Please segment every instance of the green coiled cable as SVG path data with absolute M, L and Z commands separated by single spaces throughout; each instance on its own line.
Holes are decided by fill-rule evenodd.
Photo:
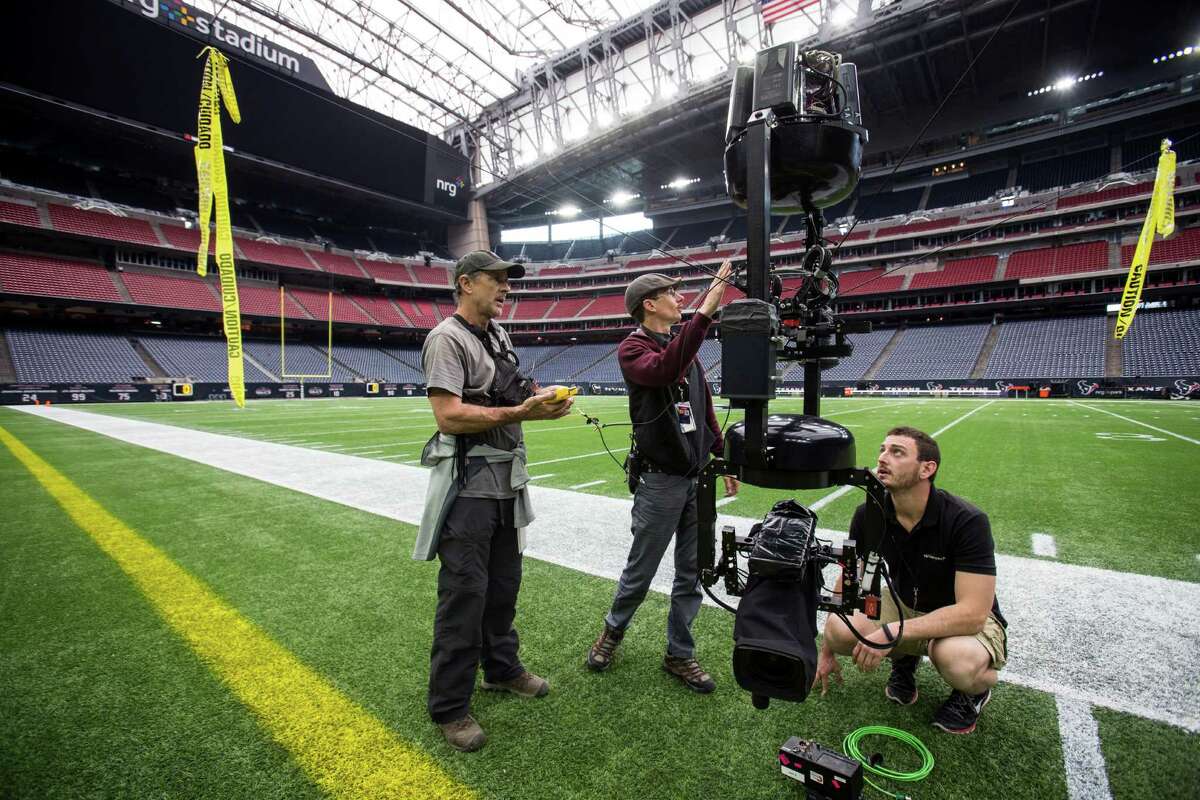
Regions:
M 854 730 L 844 738 L 842 746 L 845 753 L 863 764 L 864 772 L 897 782 L 915 782 L 923 780 L 932 772 L 934 765 L 934 756 L 919 738 L 903 730 L 885 726 L 865 726 Z M 906 744 L 916 751 L 921 758 L 922 764 L 917 770 L 910 772 L 903 772 L 873 765 L 862 754 L 859 748 L 859 742 L 866 736 L 882 736 L 895 739 Z M 893 792 L 883 789 L 864 774 L 864 778 L 869 785 L 885 795 L 899 799 L 908 796 L 901 792 Z

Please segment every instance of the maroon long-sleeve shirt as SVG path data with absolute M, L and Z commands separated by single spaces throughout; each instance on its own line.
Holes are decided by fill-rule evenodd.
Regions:
M 712 322 L 711 318 L 699 312 L 682 325 L 674 338 L 664 347 L 654 338 L 641 329 L 624 339 L 618 348 L 618 360 L 626 381 L 646 387 L 664 387 L 682 383 L 687 376 Z M 707 381 L 703 381 L 706 401 L 705 416 L 707 425 L 715 439 L 710 453 L 719 457 L 723 451 L 723 438 L 714 411 L 711 393 Z

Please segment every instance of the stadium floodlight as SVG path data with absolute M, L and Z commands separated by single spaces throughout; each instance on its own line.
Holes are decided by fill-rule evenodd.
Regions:
M 621 206 L 633 200 L 641 197 L 640 193 L 631 193 L 622 191 L 618 191 L 606 200 L 606 201 L 615 206 Z
M 1054 88 L 1060 91 L 1066 91 L 1073 87 L 1076 82 L 1075 78 L 1065 77 L 1055 81 Z
M 557 216 L 570 218 L 576 216 L 580 213 L 580 209 L 578 207 L 570 205 L 563 205 L 552 213 Z
M 677 190 L 700 181 L 700 178 L 696 177 L 687 178 L 685 177 L 679 177 L 667 183 L 659 185 L 661 189 L 673 189 Z

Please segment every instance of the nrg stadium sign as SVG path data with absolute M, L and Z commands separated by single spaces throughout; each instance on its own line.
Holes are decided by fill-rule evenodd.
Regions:
M 218 17 L 201 11 L 185 0 L 109 0 L 121 7 L 164 25 L 173 30 L 181 31 L 236 56 L 244 56 L 274 68 L 288 76 L 297 78 L 329 92 L 330 87 L 311 58 L 275 45 L 263 37 L 226 22 Z

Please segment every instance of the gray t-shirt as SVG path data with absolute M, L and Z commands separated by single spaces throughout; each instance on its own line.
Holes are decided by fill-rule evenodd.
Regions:
M 422 349 L 422 363 L 427 388 L 444 390 L 468 401 L 482 399 L 491 385 L 495 371 L 494 362 L 479 339 L 452 317 L 442 321 L 428 334 Z M 471 477 L 466 487 L 459 495 L 465 497 L 499 499 L 515 498 L 516 494 L 511 488 L 511 462 L 487 464 Z M 516 423 L 499 426 L 470 436 L 498 449 L 512 450 L 523 441 L 521 424 Z M 488 328 L 495 352 L 512 349 L 511 337 L 493 321 Z

